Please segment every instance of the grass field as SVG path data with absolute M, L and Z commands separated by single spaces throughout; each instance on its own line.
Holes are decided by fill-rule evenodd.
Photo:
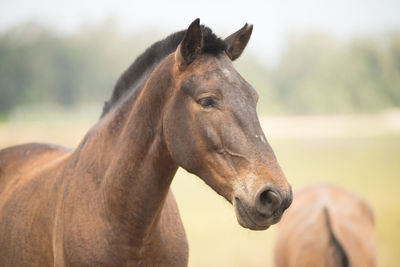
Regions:
M 380 266 L 400 266 L 400 207 L 400 135 L 395 136 L 381 136 L 357 138 L 315 139 L 274 139 L 270 140 L 284 171 L 295 190 L 309 184 L 327 182 L 340 185 L 361 195 L 369 201 L 375 212 L 376 228 Z M 191 246 L 190 262 L 192 266 L 272 266 L 272 251 L 275 234 L 275 226 L 264 232 L 253 232 L 242 228 L 237 224 L 232 207 L 223 200 L 197 178 L 188 174 L 184 171 L 180 171 L 174 182 L 173 186 L 186 228 Z
M 377 117 L 351 118 L 356 122 L 363 121 L 362 125 L 350 122 L 342 124 L 337 119 L 319 117 L 314 124 L 312 120 L 295 127 L 291 118 L 271 119 L 263 119 L 263 127 L 287 177 L 295 190 L 309 184 L 324 182 L 328 182 L 340 185 L 359 194 L 369 201 L 375 211 L 379 266 L 385 267 L 400 266 L 400 133 L 383 129 L 379 131 L 375 128 Z M 272 252 L 276 226 L 266 231 L 255 232 L 241 228 L 236 221 L 232 206 L 213 191 L 198 178 L 189 174 L 183 170 L 179 170 L 172 185 L 186 230 L 190 246 L 189 266 L 273 266 Z M 54 111 L 40 116 L 29 114 L 17 116 L 7 123 L 0 124 L 0 148 L 24 142 L 37 141 L 56 143 L 68 146 L 76 146 L 85 133 L 96 120 L 97 112 L 88 111 L 79 115 L 75 113 L 68 114 Z M 348 128 L 333 135 L 326 125 L 335 125 L 336 129 L 344 126 Z M 325 124 L 317 124 L 322 119 Z M 352 131 L 353 127 L 357 127 L 357 131 Z M 318 132 L 318 135 L 306 134 Z M 285 131 L 292 134 L 285 136 Z

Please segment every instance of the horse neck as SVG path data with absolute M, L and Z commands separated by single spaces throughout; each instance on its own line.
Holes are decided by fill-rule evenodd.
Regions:
M 104 117 L 94 128 L 80 147 L 88 147 L 85 152 L 97 158 L 100 174 L 96 174 L 101 180 L 99 187 L 103 196 L 105 214 L 111 225 L 124 232 L 124 236 L 132 236 L 138 242 L 147 238 L 152 228 L 156 226 L 173 177 L 178 167 L 171 157 L 163 140 L 162 129 L 162 115 L 173 81 L 169 70 L 166 66 L 157 68 L 141 89 L 137 96 L 132 96 L 120 106 Z

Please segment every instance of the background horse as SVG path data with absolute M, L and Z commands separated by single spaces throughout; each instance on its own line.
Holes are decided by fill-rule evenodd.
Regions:
M 276 267 L 289 267 L 293 266 L 302 267 L 316 266 L 337 267 L 369 267 L 376 266 L 376 255 L 373 214 L 372 209 L 365 201 L 356 195 L 334 186 L 328 185 L 316 185 L 295 193 L 293 204 L 284 215 L 279 225 L 279 230 L 275 247 L 275 259 Z
M 75 150 L 47 144 L 28 144 L 0 150 L 0 265 L 8 266 L 186 266 L 188 255 L 187 241 L 174 198 L 170 190 L 170 184 L 179 166 L 197 175 L 216 191 L 234 205 L 238 221 L 244 227 L 256 230 L 262 230 L 279 221 L 283 211 L 291 204 L 292 196 L 290 187 L 261 129 L 256 112 L 257 93 L 234 69 L 232 61 L 240 56 L 251 35 L 252 26 L 247 25 L 224 40 L 217 38 L 208 27 L 200 26 L 198 18 L 184 31 L 178 32 L 154 44 L 127 69 L 116 84 L 110 101 L 106 102 L 101 119 L 87 134 Z

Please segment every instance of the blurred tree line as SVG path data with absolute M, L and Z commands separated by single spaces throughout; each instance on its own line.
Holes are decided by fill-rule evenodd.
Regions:
M 240 72 L 260 93 L 259 109 L 262 113 L 275 114 L 372 112 L 393 107 L 400 107 L 400 32 L 393 32 L 378 37 L 359 37 L 342 43 L 325 34 L 306 34 L 289 37 L 278 63 L 271 68 L 263 64 L 249 50 L 236 64 Z M 101 25 L 83 27 L 79 32 L 63 35 L 35 23 L 31 23 L 14 28 L 0 34 L 0 115 L 6 116 L 15 107 L 27 104 L 54 103 L 67 107 L 71 107 L 87 103 L 100 103 L 109 98 L 114 84 L 119 76 L 139 54 L 150 45 L 165 35 L 155 31 L 131 36 L 126 36 L 118 32 L 114 23 L 109 21 Z

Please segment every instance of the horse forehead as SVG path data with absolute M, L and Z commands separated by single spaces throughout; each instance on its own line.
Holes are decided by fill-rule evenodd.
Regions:
M 233 65 L 231 60 L 224 56 L 214 57 L 207 56 L 200 60 L 200 65 L 197 65 L 197 70 L 192 77 L 199 82 L 201 88 L 202 87 L 217 88 L 222 91 L 225 91 L 229 95 L 235 96 L 239 94 L 246 98 L 250 95 L 252 95 L 254 90 L 241 76 L 236 70 Z
M 222 68 L 217 68 L 211 71 L 210 74 L 211 79 L 216 82 L 231 85 L 229 86 L 236 85 L 242 85 L 242 82 L 238 73 L 234 71 L 234 69 L 227 67 L 220 67 Z
M 230 62 L 226 62 L 226 60 L 214 60 L 209 63 L 207 67 L 204 68 L 206 76 L 209 80 L 210 82 L 214 82 L 224 84 L 229 84 L 230 86 L 234 85 L 241 86 L 243 85 L 243 81 L 238 73 Z
M 231 79 L 238 76 L 238 73 L 236 72 L 230 59 L 229 58 L 228 60 L 226 56 L 221 56 L 215 57 L 205 56 L 201 61 L 200 66 L 199 66 L 202 72 L 214 73 L 221 77 L 218 78 L 227 78 Z

